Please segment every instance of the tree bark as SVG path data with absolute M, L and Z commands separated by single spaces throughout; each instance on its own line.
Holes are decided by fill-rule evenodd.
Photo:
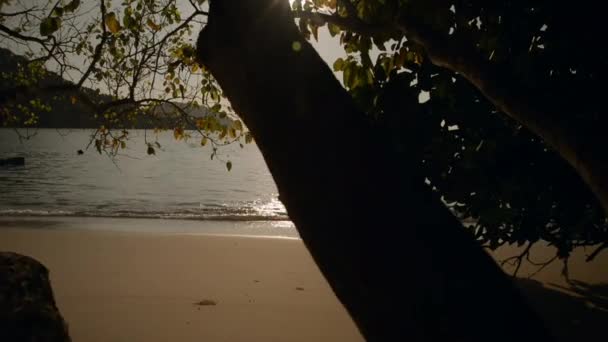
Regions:
M 471 341 L 511 341 L 525 334 L 527 339 L 551 340 L 542 323 L 514 287 L 511 281 L 463 228 L 459 222 L 424 184 L 417 171 L 414 158 L 406 165 L 396 158 L 389 141 L 355 106 L 352 100 L 317 53 L 300 35 L 286 0 L 215 0 L 211 2 L 208 23 L 199 36 L 197 51 L 200 61 L 212 72 L 233 106 L 252 132 L 277 185 L 281 199 L 307 247 L 335 293 L 368 341 L 433 341 L 438 340 Z

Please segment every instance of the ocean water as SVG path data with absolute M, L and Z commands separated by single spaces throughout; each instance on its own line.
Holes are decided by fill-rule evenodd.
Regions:
M 150 131 L 131 130 L 126 148 L 113 158 L 98 154 L 93 145 L 86 150 L 92 130 L 40 129 L 29 140 L 20 140 L 13 130 L 0 128 L 0 158 L 19 156 L 26 158 L 25 166 L 0 167 L 0 216 L 54 220 L 61 218 L 74 222 L 81 218 L 103 218 L 158 219 L 156 226 L 167 226 L 166 230 L 179 229 L 178 221 L 187 226 L 189 232 L 228 230 L 255 233 L 262 229 L 264 235 L 291 236 L 296 234 L 283 206 L 278 199 L 277 189 L 260 153 L 255 144 L 247 144 L 242 148 L 235 144 L 220 148 L 218 156 L 212 160 L 210 146 L 202 147 L 196 138 L 185 141 L 175 141 L 172 132 L 154 133 Z M 145 139 L 161 143 L 155 155 L 147 155 Z M 227 171 L 226 161 L 232 161 L 232 169 Z M 85 154 L 77 155 L 80 148 Z

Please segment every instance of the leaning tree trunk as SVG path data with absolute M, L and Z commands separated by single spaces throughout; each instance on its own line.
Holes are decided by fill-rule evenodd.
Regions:
M 209 21 L 199 36 L 197 55 L 218 81 L 236 111 L 251 130 L 279 189 L 280 197 L 307 247 L 334 291 L 368 341 L 487 341 L 511 341 L 525 334 L 527 339 L 551 340 L 541 322 L 528 307 L 509 279 L 463 228 L 459 222 L 417 177 L 413 161 L 408 169 L 391 153 L 388 142 L 356 107 L 327 66 L 298 32 L 286 0 L 213 0 L 210 5 Z

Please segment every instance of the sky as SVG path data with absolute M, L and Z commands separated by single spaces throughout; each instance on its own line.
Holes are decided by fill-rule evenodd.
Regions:
M 333 38 L 328 33 L 327 28 L 322 28 L 319 32 L 319 41 L 312 40 L 311 43 L 325 61 L 331 64 L 335 59 L 344 55 L 344 51 L 339 45 L 337 37 Z M 52 1 L 38 0 L 18 0 L 7 6 L 3 6 L 3 11 L 8 12 L 17 11 L 21 9 L 29 7 L 33 5 L 42 8 L 47 6 L 40 6 L 44 3 L 52 3 Z M 81 3 L 80 9 L 88 13 L 88 14 L 83 17 L 83 21 L 87 21 L 88 17 L 98 14 L 96 9 L 97 5 L 86 0 Z M 182 17 L 186 17 L 191 11 L 189 3 L 186 1 L 178 1 L 178 7 L 182 13 Z M 292 3 L 293 3 L 293 0 L 288 0 Z M 198 32 L 196 28 L 194 32 Z
M 339 44 L 339 37 L 331 37 L 327 28 L 328 27 L 324 27 L 319 30 L 318 35 L 319 40 L 315 41 L 312 37 L 310 42 L 322 58 L 331 66 L 337 58 L 345 56 L 344 49 Z M 191 10 L 187 1 L 178 1 L 178 6 L 182 13 L 182 18 L 192 11 Z M 289 0 L 290 4 L 295 0 Z M 198 29 L 193 31 L 198 33 Z
M 313 37 L 311 43 L 322 58 L 331 66 L 336 59 L 340 57 L 344 57 L 345 53 L 344 49 L 339 45 L 339 41 L 338 37 L 331 37 L 326 27 L 319 30 L 319 36 L 318 34 L 319 41 L 315 41 Z
M 337 58 L 346 56 L 343 48 L 340 46 L 338 37 L 331 37 L 326 27 L 319 28 L 318 41 L 311 39 L 311 44 L 330 67 Z M 2 12 L 15 12 L 33 6 L 40 8 L 46 13 L 51 9 L 47 6 L 51 6 L 55 2 L 48 0 L 21 0 L 13 2 L 10 6 L 3 6 Z M 93 18 L 99 16 L 98 2 L 89 0 L 83 0 L 79 8 L 79 12 L 84 13 L 78 20 L 83 23 L 91 22 Z M 180 0 L 176 3 L 184 19 L 192 13 L 192 8 L 189 2 Z M 18 46 L 8 41 L 0 41 L 0 47 L 5 47 L 9 48 L 18 54 L 22 54 L 30 48 L 23 46 Z M 83 66 L 89 64 L 81 57 L 75 55 L 70 57 L 71 64 L 76 66 L 81 65 Z M 79 79 L 82 74 L 83 70 L 79 72 L 75 71 L 68 71 L 65 76 L 74 81 Z M 191 41 L 195 42 L 199 31 L 202 25 L 198 24 L 194 24 L 192 37 L 190 37 Z M 98 83 L 85 82 L 85 86 L 94 88 L 98 86 L 103 93 L 105 86 Z M 119 2 L 114 2 L 107 10 L 112 10 L 117 7 L 122 7 Z M 19 27 L 17 22 L 7 21 L 5 24 L 10 27 Z M 122 17 L 122 9 L 116 9 L 120 20 Z M 31 47 L 37 50 L 40 48 L 37 44 L 32 44 Z M 54 68 L 53 61 L 46 67 Z M 336 75 L 339 81 L 343 80 L 341 75 Z M 37 33 L 33 31 L 33 36 Z

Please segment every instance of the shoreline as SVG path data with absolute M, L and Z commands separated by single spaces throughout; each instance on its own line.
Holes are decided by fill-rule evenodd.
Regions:
M 299 235 L 291 221 L 275 221 L 205 220 L 183 219 L 149 218 L 119 217 L 69 216 L 0 216 L 0 229 L 7 227 L 30 229 L 68 230 L 79 231 L 107 232 L 130 233 L 157 234 L 210 235 L 243 236 L 281 238 L 294 238 L 299 239 Z

